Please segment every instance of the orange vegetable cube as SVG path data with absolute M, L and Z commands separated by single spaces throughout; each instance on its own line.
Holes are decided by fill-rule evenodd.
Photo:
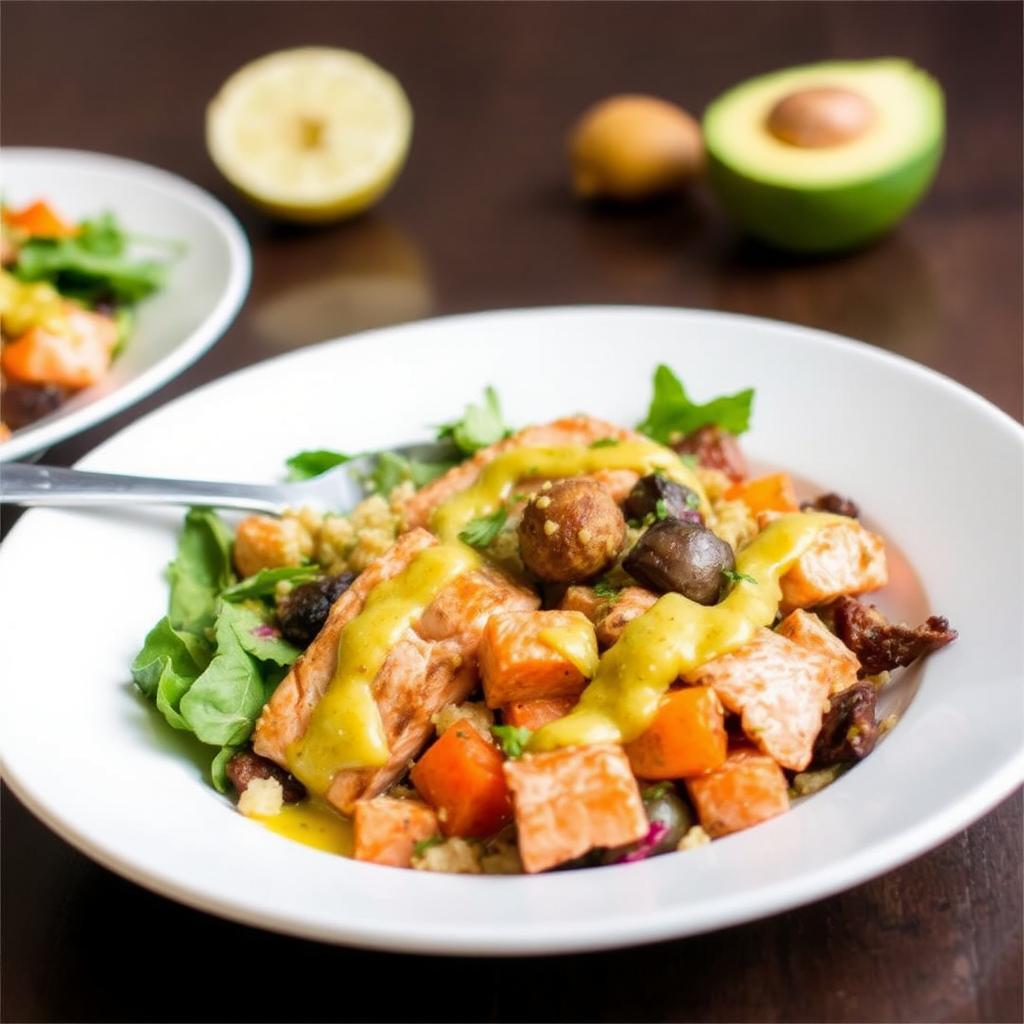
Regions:
M 475 729 L 467 719 L 460 719 L 445 730 L 424 753 L 410 771 L 410 780 L 423 800 L 436 810 L 441 832 L 447 837 L 482 838 L 493 834 L 512 819 L 512 810 L 509 791 L 503 769 L 505 758 L 501 751 Z
M 571 860 L 595 848 L 614 847 L 636 841 L 647 834 L 649 827 L 639 787 L 623 748 L 617 744 L 597 744 L 589 746 L 561 748 L 506 761 L 505 773 L 512 795 L 521 858 L 526 873 L 540 872 Z
M 742 500 L 754 514 L 769 511 L 781 513 L 797 512 L 800 508 L 799 502 L 793 482 L 789 474 L 781 471 L 735 483 L 725 491 L 724 497 L 728 500 Z
M 484 629 L 479 648 L 479 666 L 484 696 L 489 707 L 498 708 L 516 701 L 558 697 L 578 697 L 596 669 L 598 656 L 594 626 L 581 611 L 547 610 L 512 610 L 491 615 Z
M 374 798 L 356 801 L 353 810 L 353 859 L 398 867 L 410 867 L 416 843 L 439 835 L 438 817 L 434 810 L 421 801 L 379 796 Z
M 50 238 L 70 237 L 79 233 L 79 227 L 64 220 L 46 201 L 38 200 L 18 210 L 4 209 L 3 218 L 6 223 L 25 232 L 31 236 Z
M 727 743 L 723 705 L 714 690 L 706 686 L 690 686 L 671 690 L 664 696 L 650 725 L 639 737 L 624 745 L 635 775 L 645 779 L 679 779 L 701 774 L 719 767 L 727 759 Z
M 787 811 L 790 806 L 786 776 L 781 768 L 772 758 L 746 746 L 733 749 L 722 766 L 703 775 L 687 779 L 685 784 L 702 828 L 713 839 L 753 826 Z

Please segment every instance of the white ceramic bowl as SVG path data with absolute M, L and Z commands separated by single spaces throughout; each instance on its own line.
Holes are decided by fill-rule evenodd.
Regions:
M 925 368 L 866 345 L 800 327 L 731 315 L 673 309 L 599 307 L 516 311 L 442 318 L 355 336 L 289 354 L 212 383 L 151 413 L 92 452 L 81 464 L 91 469 L 260 480 L 280 478 L 286 457 L 309 447 L 357 451 L 427 436 L 496 386 L 508 423 L 519 426 L 583 410 L 633 426 L 646 414 L 654 366 L 671 365 L 695 401 L 755 387 L 752 430 L 742 439 L 749 457 L 853 498 L 916 573 L 897 573 L 891 608 L 947 616 L 960 638 L 908 672 L 892 697 L 902 718 L 864 762 L 781 817 L 694 850 L 627 865 L 517 877 L 439 875 L 354 862 L 291 842 L 242 817 L 204 778 L 209 758 L 168 726 L 132 687 L 128 665 L 167 604 L 164 568 L 174 555 L 181 511 L 145 509 L 115 511 L 30 510 L 16 523 L 0 550 L 0 756 L 7 783 L 42 821 L 99 863 L 157 892 L 226 918 L 317 940 L 391 950 L 468 955 L 515 955 L 592 950 L 684 936 L 766 916 L 852 887 L 931 850 L 993 808 L 1024 781 L 1023 650 L 1019 639 L 1024 613 L 1024 428 L 974 393 Z M 61 567 L 58 588 L 42 564 Z

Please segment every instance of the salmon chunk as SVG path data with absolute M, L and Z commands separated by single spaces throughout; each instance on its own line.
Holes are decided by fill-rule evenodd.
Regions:
M 836 667 L 836 658 L 803 647 L 767 628 L 759 628 L 750 642 L 733 652 L 713 659 L 686 676 L 686 682 L 712 686 L 725 707 L 740 716 L 743 731 L 753 744 L 788 769 L 802 770 L 810 763 Z
M 415 530 L 403 535 L 381 556 L 366 568 L 332 606 L 323 628 L 293 665 L 264 708 L 255 725 L 253 744 L 255 752 L 287 768 L 287 748 L 305 733 L 313 709 L 321 699 L 336 671 L 338 660 L 338 645 L 342 629 L 363 610 L 368 593 L 379 583 L 397 576 L 407 567 L 418 552 L 437 543 L 437 538 L 425 530 Z
M 639 586 L 630 585 L 622 588 L 610 597 L 602 596 L 592 587 L 578 584 L 567 587 L 558 605 L 560 609 L 580 611 L 594 624 L 599 649 L 603 651 L 612 646 L 619 638 L 628 623 L 651 608 L 656 603 L 659 595 Z
M 748 828 L 788 811 L 790 804 L 786 777 L 779 765 L 770 756 L 746 746 L 731 750 L 723 766 L 702 775 L 688 778 L 685 784 L 702 828 L 713 839 Z
M 590 746 L 561 748 L 505 762 L 505 774 L 511 792 L 523 867 L 527 873 L 540 872 L 579 857 L 592 849 L 621 846 L 645 837 L 649 827 L 640 791 L 623 748 L 617 744 L 599 744 Z
M 488 707 L 497 708 L 515 701 L 525 701 L 543 698 L 578 698 L 597 667 L 598 654 L 593 625 L 582 612 L 552 609 L 527 611 L 511 610 L 492 615 L 487 621 L 479 644 L 479 661 L 481 682 Z
M 795 609 L 781 621 L 775 629 L 778 634 L 786 637 L 805 649 L 816 651 L 833 659 L 833 673 L 829 688 L 830 695 L 846 689 L 856 683 L 861 666 L 859 658 L 833 633 L 827 628 L 818 616 L 801 609 Z
M 416 843 L 440 835 L 437 813 L 425 803 L 418 800 L 378 796 L 374 799 L 357 801 L 353 809 L 353 859 L 385 865 L 410 868 Z
M 812 544 L 781 579 L 782 599 L 779 606 L 783 614 L 794 609 L 818 606 L 844 595 L 856 595 L 886 586 L 889 578 L 884 542 L 880 536 L 864 528 L 855 518 L 845 518 L 825 527 Z

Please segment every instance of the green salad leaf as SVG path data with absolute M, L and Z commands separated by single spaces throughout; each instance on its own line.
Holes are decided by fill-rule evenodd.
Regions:
M 48 281 L 63 295 L 80 300 L 90 306 L 102 301 L 120 305 L 136 303 L 164 286 L 169 272 L 168 259 L 141 258 L 131 254 L 133 245 L 143 240 L 124 231 L 112 213 L 106 213 L 96 218 L 82 221 L 79 233 L 71 237 L 57 238 L 32 237 L 19 246 L 17 263 L 10 270 L 22 282 Z M 182 251 L 178 243 L 146 241 L 152 244 L 160 244 L 169 250 Z
M 667 365 L 658 365 L 653 378 L 653 395 L 646 418 L 636 426 L 638 430 L 662 444 L 669 444 L 705 425 L 714 424 L 737 436 L 749 429 L 754 390 L 746 389 L 731 395 L 717 397 L 705 404 L 694 403 L 689 397 L 682 383 Z
M 484 391 L 484 402 L 480 405 L 470 404 L 466 406 L 462 419 L 439 427 L 436 435 L 439 440 L 452 440 L 463 454 L 472 455 L 477 451 L 501 440 L 510 435 L 512 430 L 505 422 L 497 392 L 493 387 L 489 386 Z
M 139 691 L 154 704 L 172 727 L 194 734 L 201 743 L 217 748 L 210 771 L 216 789 L 226 790 L 225 768 L 232 753 L 248 740 L 260 711 L 300 651 L 279 634 L 268 598 L 279 580 L 309 578 L 309 567 L 289 571 L 269 570 L 239 584 L 231 567 L 231 528 L 212 510 L 195 508 L 186 513 L 175 559 L 168 565 L 167 576 L 170 591 L 167 614 L 151 629 L 131 665 L 132 678 Z

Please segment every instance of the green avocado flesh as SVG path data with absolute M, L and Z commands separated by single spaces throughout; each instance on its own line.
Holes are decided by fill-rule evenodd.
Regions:
M 924 195 L 935 177 L 945 144 L 944 94 L 933 77 L 900 58 L 853 62 L 829 62 L 788 69 L 755 78 L 732 88 L 709 105 L 703 118 L 709 182 L 724 210 L 749 234 L 775 247 L 797 252 L 822 253 L 852 249 L 880 237 L 897 224 Z M 850 141 L 822 148 L 804 148 L 777 139 L 766 127 L 769 113 L 778 101 L 796 91 L 831 86 L 863 95 L 875 109 L 875 118 L 865 132 Z

